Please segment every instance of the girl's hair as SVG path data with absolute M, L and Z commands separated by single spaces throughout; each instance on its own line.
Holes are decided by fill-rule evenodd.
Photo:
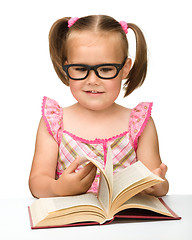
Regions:
M 92 15 L 80 18 L 68 29 L 68 21 L 71 17 L 66 17 L 58 20 L 53 24 L 50 30 L 49 37 L 49 44 L 50 54 L 55 70 L 57 74 L 61 80 L 65 85 L 69 86 L 69 80 L 66 75 L 62 68 L 63 64 L 67 59 L 66 53 L 67 49 L 67 41 L 71 33 L 75 31 L 82 31 L 84 30 L 107 33 L 118 33 L 121 38 L 123 50 L 125 55 L 124 57 L 128 57 L 128 43 L 126 35 L 119 22 L 113 18 L 105 15 Z M 147 70 L 147 48 L 146 44 L 145 39 L 142 32 L 139 27 L 132 23 L 128 23 L 128 28 L 133 30 L 136 40 L 136 54 L 134 63 L 128 75 L 124 84 L 124 88 L 125 92 L 124 97 L 128 96 L 132 92 L 138 87 L 141 86 L 145 79 Z

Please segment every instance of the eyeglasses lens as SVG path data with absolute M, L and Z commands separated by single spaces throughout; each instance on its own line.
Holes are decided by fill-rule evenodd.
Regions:
M 117 71 L 117 68 L 114 66 L 102 66 L 104 67 L 100 67 L 96 70 L 98 71 L 98 75 L 103 78 L 112 78 L 116 75 Z

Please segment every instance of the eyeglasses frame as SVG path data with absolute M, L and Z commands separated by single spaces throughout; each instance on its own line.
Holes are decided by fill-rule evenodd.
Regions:
M 73 64 L 63 65 L 62 67 L 68 77 L 69 78 L 73 80 L 83 80 L 87 78 L 89 74 L 90 71 L 93 70 L 94 70 L 95 73 L 97 77 L 100 77 L 98 78 L 107 80 L 111 79 L 114 79 L 119 73 L 124 66 L 127 59 L 127 57 L 126 57 L 123 62 L 122 64 L 111 64 L 113 63 L 106 64 L 108 63 L 104 64 L 94 65 L 78 64 Z M 84 67 L 88 70 L 86 76 L 82 78 L 72 78 L 69 74 L 68 69 L 72 66 L 76 67 L 74 66 Z M 117 71 L 117 72 L 114 77 L 110 78 L 107 78 L 99 76 L 99 74 L 97 70 L 100 67 L 104 67 L 107 66 L 112 66 L 116 67 Z

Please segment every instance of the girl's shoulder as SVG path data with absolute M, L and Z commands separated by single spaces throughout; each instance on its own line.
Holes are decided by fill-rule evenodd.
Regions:
M 119 113 L 121 112 L 123 114 L 129 115 L 129 120 L 130 124 L 136 125 L 134 124 L 139 123 L 140 123 L 144 121 L 150 117 L 152 109 L 153 103 L 151 102 L 141 102 L 138 104 L 133 108 L 127 108 L 120 105 L 118 105 L 119 109 Z

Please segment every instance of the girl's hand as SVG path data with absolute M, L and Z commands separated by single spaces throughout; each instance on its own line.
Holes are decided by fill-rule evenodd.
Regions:
M 151 171 L 155 174 L 165 180 L 165 181 L 161 183 L 147 189 L 142 192 L 144 193 L 156 196 L 161 196 L 165 195 L 168 190 L 168 183 L 165 177 L 167 170 L 167 166 L 163 163 L 161 163 L 160 167 L 155 169 L 155 170 Z
M 80 194 L 85 193 L 89 190 L 95 177 L 97 168 L 91 162 L 81 169 L 77 171 L 76 171 L 80 163 L 80 157 L 77 157 L 74 162 L 71 163 L 69 167 L 65 170 L 64 171 L 59 179 L 55 181 L 55 187 L 54 185 L 55 190 L 55 194 L 59 196 L 68 196 Z

